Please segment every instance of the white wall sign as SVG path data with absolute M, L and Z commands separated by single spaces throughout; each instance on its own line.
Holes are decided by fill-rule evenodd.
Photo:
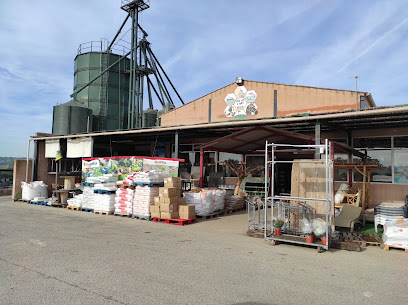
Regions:
M 224 112 L 227 117 L 233 117 L 238 120 L 241 119 L 245 119 L 247 115 L 255 115 L 259 112 L 255 103 L 257 96 L 256 92 L 253 90 L 248 91 L 244 86 L 238 86 L 234 92 L 227 94 L 224 100 L 227 105 Z

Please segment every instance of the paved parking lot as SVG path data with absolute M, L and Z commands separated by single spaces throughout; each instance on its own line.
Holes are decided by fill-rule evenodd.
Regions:
M 315 249 L 290 245 L 272 246 L 261 239 L 246 237 L 246 214 L 238 213 L 182 227 L 112 216 L 107 216 L 28 204 L 20 202 L 11 202 L 10 197 L 0 197 L 0 304 L 243 304 L 405 304 L 408 296 L 407 282 L 408 266 L 408 255 L 399 250 L 385 251 L 375 247 L 368 247 L 364 252 L 331 251 L 318 254 Z

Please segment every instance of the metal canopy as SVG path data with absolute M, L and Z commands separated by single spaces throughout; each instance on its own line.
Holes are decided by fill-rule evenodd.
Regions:
M 250 154 L 262 152 L 264 151 L 266 141 L 277 144 L 285 144 L 289 143 L 293 145 L 311 145 L 315 144 L 315 138 L 296 133 L 283 130 L 267 126 L 254 126 L 228 135 L 200 146 L 200 187 L 203 187 L 203 177 L 204 155 L 204 151 L 210 151 L 227 152 L 241 154 Z M 364 157 L 363 154 L 344 144 L 333 142 L 334 151 L 338 151 L 356 155 L 360 157 Z
M 272 143 L 288 143 L 296 145 L 297 144 L 315 144 L 315 138 L 292 132 L 267 126 L 255 126 L 231 134 L 210 142 L 201 146 L 200 149 L 208 151 L 209 150 L 213 151 L 237 153 L 238 154 L 246 154 L 253 153 L 259 150 L 263 150 L 265 146 L 265 141 Z M 352 153 L 356 155 L 362 155 L 359 152 L 344 144 L 334 142 L 335 150 L 339 151 Z

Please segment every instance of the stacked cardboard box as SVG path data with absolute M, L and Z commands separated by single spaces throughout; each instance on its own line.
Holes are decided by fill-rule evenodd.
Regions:
M 195 205 L 180 205 L 179 208 L 179 218 L 182 219 L 190 219 L 195 218 Z
M 195 218 L 195 206 L 187 206 L 185 198 L 180 197 L 181 191 L 181 182 L 180 178 L 169 177 L 171 178 L 165 178 L 164 183 L 164 187 L 159 189 L 159 196 L 155 197 L 154 206 L 150 206 L 151 217 L 155 218 L 170 219 L 180 218 L 183 219 L 188 219 Z
M 178 202 L 177 198 L 180 197 L 181 189 L 181 182 L 180 178 L 169 177 L 164 179 L 164 187 L 159 187 L 159 196 L 154 198 L 154 206 L 150 206 L 150 212 L 152 218 L 156 218 L 173 219 L 178 218 Z
M 181 179 L 178 177 L 170 177 L 164 179 L 164 187 L 159 189 L 159 195 L 160 217 L 164 219 L 172 219 L 179 218 L 178 207 L 178 202 L 179 204 L 178 198 L 180 198 L 181 190 Z

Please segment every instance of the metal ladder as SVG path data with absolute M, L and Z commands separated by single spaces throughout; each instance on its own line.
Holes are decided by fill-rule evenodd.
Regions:
M 107 112 L 108 104 L 108 89 L 109 71 L 108 71 L 101 76 L 100 89 L 100 102 L 99 125 L 99 131 L 105 131 L 106 129 Z M 101 55 L 100 66 L 100 70 L 101 72 L 107 68 L 109 67 L 109 53 L 106 53 L 102 52 Z

